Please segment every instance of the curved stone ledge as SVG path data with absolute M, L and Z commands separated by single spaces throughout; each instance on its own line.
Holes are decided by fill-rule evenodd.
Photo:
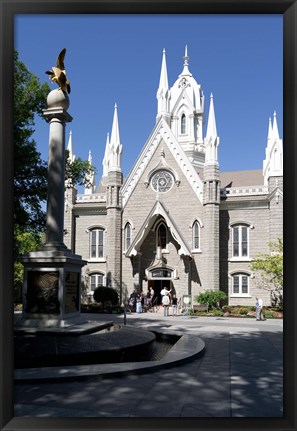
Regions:
M 205 349 L 205 343 L 201 338 L 170 331 L 170 334 L 180 336 L 180 338 L 175 344 L 161 360 L 137 362 L 81 365 L 57 367 L 47 367 L 23 369 L 19 369 L 15 370 L 15 380 L 27 382 L 39 380 L 50 381 L 56 380 L 61 381 L 61 379 L 72 380 L 111 376 L 125 374 L 130 374 L 154 371 L 161 368 L 167 368 L 192 359 L 204 353 Z

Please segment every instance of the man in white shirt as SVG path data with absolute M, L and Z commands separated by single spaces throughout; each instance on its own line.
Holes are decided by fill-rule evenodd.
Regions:
M 262 311 L 263 305 L 263 300 L 257 297 L 256 298 L 256 321 L 265 320 L 263 313 L 263 309 Z

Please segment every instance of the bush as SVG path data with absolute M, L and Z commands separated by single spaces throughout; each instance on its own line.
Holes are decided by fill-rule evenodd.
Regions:
M 220 317 L 224 316 L 224 312 L 220 310 L 216 309 L 215 309 L 211 311 L 211 313 L 213 316 Z
M 207 305 L 211 308 L 220 308 L 220 303 L 227 298 L 227 296 L 224 292 L 220 291 L 219 291 L 206 290 L 206 291 L 201 293 L 198 295 L 194 297 L 195 302 L 199 303 L 197 304 Z
M 98 303 L 102 303 L 104 307 L 108 302 L 112 305 L 117 305 L 119 301 L 119 296 L 116 290 L 112 288 L 102 286 L 95 289 L 93 296 L 94 297 L 94 301 Z

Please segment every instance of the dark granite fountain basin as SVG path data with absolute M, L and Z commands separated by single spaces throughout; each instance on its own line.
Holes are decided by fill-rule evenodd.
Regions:
M 15 350 L 15 368 L 24 368 L 58 366 L 93 364 L 118 363 L 132 361 L 137 362 L 158 359 L 181 337 L 178 336 L 166 337 L 166 340 L 161 340 L 161 337 L 150 331 L 135 327 L 114 325 L 104 330 L 90 334 L 74 335 L 38 332 L 35 334 L 16 334 L 14 346 Z

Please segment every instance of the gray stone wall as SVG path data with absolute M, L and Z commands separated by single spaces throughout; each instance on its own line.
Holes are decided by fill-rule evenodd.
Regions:
M 229 305 L 254 305 L 256 295 L 262 297 L 266 305 L 271 302 L 268 292 L 260 288 L 260 281 L 257 277 L 253 278 L 253 273 L 250 268 L 251 261 L 260 253 L 268 253 L 269 231 L 269 208 L 267 199 L 263 198 L 256 203 L 255 197 L 250 197 L 249 199 L 233 198 L 221 205 L 220 218 L 220 227 L 221 231 L 220 240 L 220 289 L 228 293 L 229 299 Z M 234 223 L 245 224 L 249 225 L 249 253 L 247 258 L 232 258 L 232 226 Z M 232 294 L 232 273 L 245 273 L 250 275 L 249 280 L 249 296 L 238 296 Z
M 132 225 L 132 233 L 134 237 L 141 227 L 148 214 L 153 207 L 156 201 L 156 192 L 152 190 L 151 186 L 145 184 L 151 171 L 159 164 L 161 151 L 164 148 L 166 162 L 177 174 L 180 181 L 179 187 L 175 183 L 171 190 L 165 193 L 159 193 L 159 199 L 168 211 L 171 218 L 174 222 L 191 251 L 192 249 L 192 224 L 196 218 L 203 223 L 203 209 L 202 205 L 164 142 L 161 142 L 154 154 L 151 161 L 142 175 L 127 203 L 123 211 L 123 227 L 128 220 Z M 178 254 L 176 247 L 173 243 L 169 243 L 168 252 L 165 256 L 168 264 L 178 269 L 179 279 L 174 281 L 174 285 L 180 294 L 187 294 L 189 287 L 189 273 L 185 273 L 185 265 L 183 260 Z M 139 276 L 131 264 L 131 259 L 123 257 L 123 282 L 132 291 L 134 287 L 146 289 L 146 281 L 139 286 Z M 194 272 L 195 276 L 192 280 L 190 288 L 196 295 L 203 280 L 207 274 L 207 270 L 202 263 L 202 256 L 197 254 L 195 258 Z M 148 236 L 142 246 L 141 268 L 142 274 L 152 255 L 145 250 L 150 249 L 155 251 L 156 247 L 155 239 L 152 234 Z M 201 228 L 201 245 L 207 239 Z M 150 254 L 149 258 L 146 253 Z

